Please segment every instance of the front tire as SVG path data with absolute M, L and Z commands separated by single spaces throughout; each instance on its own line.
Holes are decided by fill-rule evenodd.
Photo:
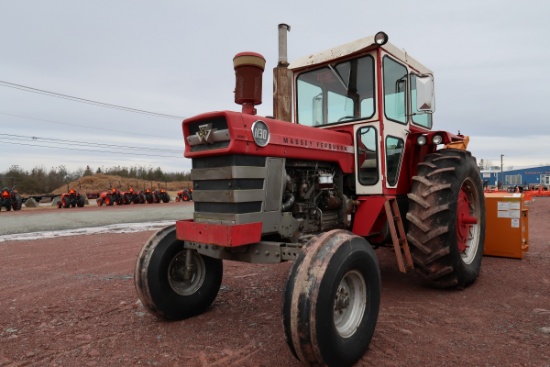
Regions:
M 362 357 L 369 345 L 375 329 L 379 311 L 381 287 L 378 261 L 371 246 L 365 239 L 343 230 L 332 230 L 312 239 L 293 264 L 286 285 L 283 302 L 283 321 L 286 341 L 294 355 L 305 365 L 350 366 Z
M 203 313 L 212 303 L 216 297 L 221 285 L 223 270 L 222 260 L 204 256 L 193 250 L 184 249 L 183 242 L 176 239 L 176 230 L 174 224 L 159 231 L 148 240 L 141 251 L 136 264 L 134 276 L 135 285 L 138 296 L 147 310 L 157 317 L 169 320 L 180 320 Z M 191 268 L 186 272 L 186 258 L 191 255 Z
M 458 287 L 463 288 L 473 283 L 479 276 L 484 247 L 485 227 L 485 206 L 482 181 L 475 160 L 467 150 L 444 149 L 435 153 L 427 155 L 424 161 L 418 165 L 418 175 L 413 177 L 412 191 L 409 195 L 409 211 L 406 216 L 409 222 L 408 240 L 413 249 L 412 254 L 417 272 L 426 284 L 438 288 Z

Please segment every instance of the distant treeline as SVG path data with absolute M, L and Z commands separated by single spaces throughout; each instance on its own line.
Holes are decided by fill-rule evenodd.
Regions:
M 89 165 L 84 169 L 79 169 L 73 172 L 68 171 L 63 165 L 47 170 L 43 167 L 36 167 L 29 171 L 24 170 L 17 165 L 13 165 L 5 172 L 0 174 L 0 188 L 16 185 L 16 189 L 21 193 L 30 194 L 38 194 L 49 193 L 54 190 L 65 185 L 69 182 L 77 180 L 82 177 L 89 176 L 102 173 L 102 174 L 118 176 L 125 178 L 133 178 L 151 181 L 169 182 L 186 181 L 190 181 L 190 172 L 184 173 L 165 173 L 159 166 L 155 169 L 148 167 L 123 167 L 119 166 L 106 168 L 97 168 L 94 172 Z

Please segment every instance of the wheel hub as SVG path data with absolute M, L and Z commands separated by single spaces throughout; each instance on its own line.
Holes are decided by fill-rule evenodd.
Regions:
M 337 331 L 341 337 L 347 338 L 353 335 L 361 323 L 366 308 L 367 298 L 367 292 L 366 283 L 361 273 L 354 271 L 349 271 L 342 279 L 338 287 L 334 298 L 333 313 L 333 320 Z
M 343 313 L 350 303 L 349 290 L 347 286 L 341 284 L 338 289 L 336 294 L 335 305 L 334 307 L 335 311 L 340 312 L 338 313 Z
M 188 295 L 192 294 L 198 290 L 204 281 L 205 277 L 205 267 L 203 259 L 193 251 L 187 250 L 183 250 L 176 255 L 172 260 L 168 268 L 168 280 L 171 287 L 175 292 L 181 295 Z

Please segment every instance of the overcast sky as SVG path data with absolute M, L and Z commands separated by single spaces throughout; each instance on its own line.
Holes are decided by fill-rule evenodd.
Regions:
M 390 42 L 406 51 L 435 72 L 437 111 L 434 116 L 434 128 L 471 135 L 470 149 L 476 157 L 500 166 L 500 157 L 504 154 L 504 168 L 550 164 L 550 119 L 546 107 L 550 100 L 550 2 L 544 0 L 530 1 L 491 0 L 431 1 L 361 0 L 271 1 L 255 2 L 238 0 L 210 2 L 121 0 L 117 1 L 31 0 L 1 2 L 0 14 L 0 174 L 15 164 L 28 171 L 35 167 L 51 168 L 64 165 L 71 171 L 90 166 L 94 171 L 99 167 L 126 166 L 160 167 L 166 172 L 181 172 L 190 170 L 190 161 L 183 157 L 182 118 L 214 110 L 241 110 L 233 101 L 234 77 L 232 62 L 234 54 L 243 51 L 260 52 L 267 60 L 263 89 L 263 104 L 257 108 L 259 115 L 272 115 L 272 69 L 277 63 L 277 24 L 286 23 L 292 27 L 288 37 L 288 55 L 291 60 L 383 31 L 389 35 Z M 113 105 L 109 108 L 40 92 L 50 92 Z M 116 106 L 157 113 L 163 116 L 122 110 Z

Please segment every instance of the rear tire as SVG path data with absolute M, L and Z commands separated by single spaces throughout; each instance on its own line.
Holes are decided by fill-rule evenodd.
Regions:
M 413 248 L 412 255 L 417 272 L 426 284 L 438 288 L 458 287 L 463 288 L 473 283 L 479 275 L 484 247 L 485 227 L 485 206 L 482 181 L 475 160 L 467 150 L 444 149 L 435 153 L 427 155 L 424 161 L 418 165 L 418 175 L 413 177 L 413 184 L 409 199 L 409 211 L 406 216 L 409 222 L 408 241 Z
M 216 297 L 221 285 L 223 270 L 222 260 L 204 256 L 193 250 L 184 249 L 183 242 L 176 239 L 176 230 L 174 224 L 159 231 L 150 238 L 141 250 L 136 264 L 134 276 L 136 290 L 139 298 L 147 310 L 157 317 L 169 320 L 180 320 L 203 313 L 212 303 Z M 185 274 L 185 263 L 188 253 L 192 256 L 191 260 L 192 270 L 186 279 Z
M 79 207 L 83 207 L 85 204 L 85 197 L 81 195 L 81 196 L 78 197 L 77 202 L 77 206 Z
M 283 323 L 286 341 L 295 357 L 306 365 L 351 366 L 362 357 L 368 348 L 374 332 L 379 312 L 381 285 L 378 261 L 370 244 L 363 238 L 343 230 L 332 230 L 312 239 L 294 262 L 287 280 L 283 302 Z
M 22 200 L 18 195 L 13 203 L 13 209 L 14 211 L 18 211 L 22 209 Z

